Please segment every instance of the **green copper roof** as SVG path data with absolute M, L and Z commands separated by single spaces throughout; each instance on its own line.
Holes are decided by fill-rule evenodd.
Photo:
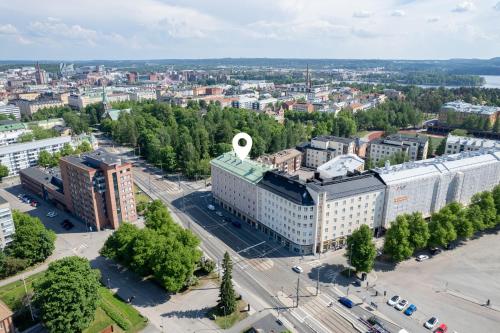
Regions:
M 254 184 L 258 182 L 262 179 L 264 173 L 272 169 L 270 166 L 263 164 L 247 159 L 241 160 L 236 156 L 234 152 L 229 152 L 211 160 L 211 165 L 225 170 L 229 172 Z
M 5 124 L 0 124 L 0 132 L 23 129 L 27 128 L 25 124 L 23 123 L 7 123 Z

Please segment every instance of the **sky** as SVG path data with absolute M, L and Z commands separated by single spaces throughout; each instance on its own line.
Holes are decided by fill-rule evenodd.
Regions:
M 0 0 L 0 60 L 75 60 L 108 59 L 237 58 L 319 58 L 396 59 L 491 58 L 500 56 L 500 0 L 303 0 L 41 0 Z

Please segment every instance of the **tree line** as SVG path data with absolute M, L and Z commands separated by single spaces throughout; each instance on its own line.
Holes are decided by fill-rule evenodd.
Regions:
M 101 255 L 114 260 L 128 267 L 139 275 L 147 277 L 151 276 L 168 291 L 176 292 L 193 283 L 195 270 L 200 266 L 201 252 L 198 248 L 200 241 L 190 230 L 186 230 L 174 222 L 168 210 L 161 201 L 155 200 L 147 206 L 145 213 L 145 228 L 141 229 L 132 224 L 124 223 L 108 238 L 100 251 Z
M 406 214 L 398 216 L 388 229 L 385 236 L 384 253 L 390 256 L 395 263 L 410 258 L 414 253 L 427 247 L 446 247 L 454 241 L 467 239 L 479 232 L 500 226 L 500 185 L 497 185 L 491 192 L 487 191 L 475 194 L 472 198 L 469 206 L 465 207 L 456 202 L 451 203 L 431 215 L 429 223 L 425 221 L 420 213 Z
M 482 192 L 474 195 L 469 206 L 465 207 L 456 202 L 450 203 L 431 215 L 429 222 L 424 219 L 421 213 L 417 212 L 399 215 L 386 231 L 383 252 L 391 258 L 396 263 L 403 261 L 411 257 L 416 252 L 426 248 L 445 247 L 454 242 L 467 239 L 482 231 L 500 226 L 500 185 L 496 185 L 491 192 L 489 191 Z M 362 225 L 347 238 L 347 248 L 346 255 L 349 259 L 350 264 L 359 272 L 369 272 L 373 269 L 376 256 L 376 248 L 372 238 L 373 233 L 367 225 Z
M 87 141 L 83 141 L 78 147 L 74 149 L 69 143 L 65 143 L 60 151 L 52 154 L 45 150 L 42 150 L 39 154 L 38 161 L 38 165 L 45 167 L 54 167 L 59 165 L 59 159 L 64 156 L 77 155 L 82 153 L 89 152 L 93 150 L 91 144 Z
M 229 108 L 222 109 L 218 104 L 210 103 L 203 110 L 197 102 L 190 102 L 186 108 L 178 106 L 148 101 L 139 103 L 129 102 L 116 103 L 115 108 L 131 107 L 132 111 L 128 113 L 122 112 L 116 122 L 105 118 L 101 123 L 101 128 L 116 141 L 122 144 L 128 144 L 134 147 L 150 162 L 167 171 L 177 171 L 182 170 L 184 174 L 190 177 L 197 175 L 207 175 L 211 172 L 209 163 L 212 158 L 233 149 L 231 143 L 234 135 L 242 130 L 252 136 L 253 144 L 250 154 L 252 158 L 259 156 L 265 153 L 270 153 L 294 146 L 308 138 L 309 134 L 306 125 L 293 121 L 287 121 L 284 125 L 277 122 L 272 117 L 249 110 Z
M 55 248 L 55 242 L 56 236 L 54 232 L 46 228 L 42 223 L 39 218 L 14 210 L 12 213 L 15 229 L 15 233 L 13 237 L 13 241 L 2 251 L 0 251 L 0 278 L 4 278 L 15 274 L 37 263 L 42 262 L 52 254 Z

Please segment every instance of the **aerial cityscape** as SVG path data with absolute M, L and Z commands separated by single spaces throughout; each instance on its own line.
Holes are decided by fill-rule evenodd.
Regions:
M 0 2 L 0 297 L 0 333 L 181 333 L 185 332 L 274 333 L 425 333 L 500 332 L 500 20 L 499 0 L 460 1 L 363 0 L 352 3 L 319 0 L 235 1 L 164 0 L 44 1 L 22 0 Z

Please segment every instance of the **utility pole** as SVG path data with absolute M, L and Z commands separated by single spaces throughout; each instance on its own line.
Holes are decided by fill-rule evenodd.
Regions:
M 22 278 L 24 286 L 25 292 L 25 294 L 28 300 L 28 305 L 30 312 L 33 323 L 35 321 L 31 304 L 31 300 L 29 296 L 28 297 L 28 292 L 25 280 L 25 276 L 23 274 Z
M 296 296 L 296 306 L 298 309 L 299 303 L 299 291 L 300 275 L 297 280 Z
M 320 267 L 318 267 L 317 272 L 317 276 L 316 291 L 316 296 L 318 296 L 319 292 L 319 281 L 320 271 Z

